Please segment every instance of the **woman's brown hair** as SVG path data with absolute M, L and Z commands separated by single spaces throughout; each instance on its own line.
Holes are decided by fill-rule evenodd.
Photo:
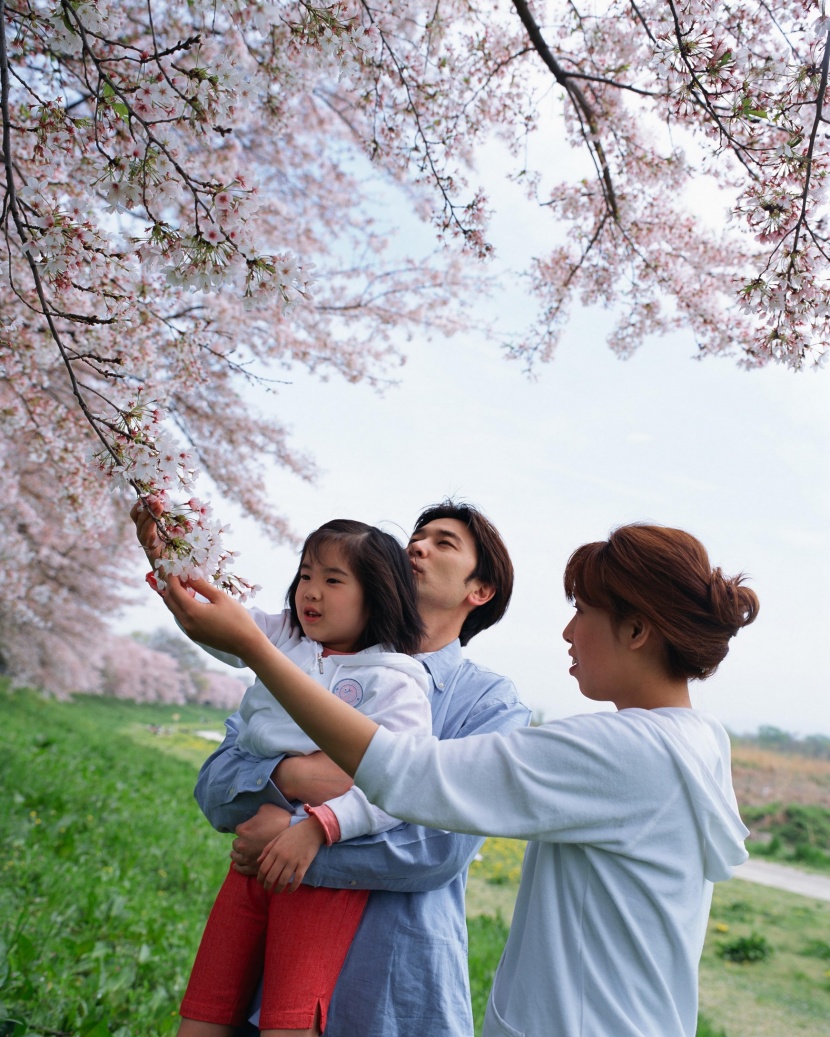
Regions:
M 727 578 L 719 568 L 712 568 L 705 548 L 694 536 L 679 529 L 633 523 L 616 529 L 607 541 L 584 544 L 571 555 L 564 573 L 565 592 L 570 601 L 578 598 L 589 606 L 606 609 L 616 623 L 636 614 L 646 619 L 664 641 L 668 671 L 672 677 L 703 680 L 712 675 L 728 652 L 730 638 L 756 618 L 760 604 L 754 591 L 743 585 L 745 574 Z

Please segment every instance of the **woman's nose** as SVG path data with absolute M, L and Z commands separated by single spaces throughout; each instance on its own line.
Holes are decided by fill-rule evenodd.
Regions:
M 573 617 L 568 624 L 567 624 L 562 633 L 563 638 L 567 643 L 572 643 L 573 639 L 572 636 L 572 629 L 574 622 Z

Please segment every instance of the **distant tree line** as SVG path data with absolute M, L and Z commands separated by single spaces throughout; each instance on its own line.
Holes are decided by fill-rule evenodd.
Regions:
M 775 726 L 761 725 L 755 735 L 733 736 L 733 741 L 745 745 L 755 745 L 778 752 L 802 756 L 809 758 L 830 760 L 830 737 L 819 734 L 811 734 L 803 737 L 794 735 Z

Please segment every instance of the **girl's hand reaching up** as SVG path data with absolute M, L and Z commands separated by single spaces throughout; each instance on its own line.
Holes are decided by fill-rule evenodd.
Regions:
M 260 866 L 258 880 L 266 890 L 279 893 L 286 889 L 291 893 L 299 887 L 306 872 L 320 848 L 327 839 L 322 826 L 316 818 L 310 817 L 290 827 L 275 837 L 265 848 L 259 858 Z

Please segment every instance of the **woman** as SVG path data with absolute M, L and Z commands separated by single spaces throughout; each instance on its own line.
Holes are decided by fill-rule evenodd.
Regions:
M 317 744 L 349 772 L 371 800 L 395 816 L 441 828 L 530 839 L 511 931 L 488 1004 L 483 1034 L 544 1037 L 694 1037 L 697 1012 L 697 972 L 714 881 L 724 879 L 746 858 L 745 837 L 731 785 L 728 737 L 716 719 L 691 709 L 688 681 L 710 677 L 727 653 L 730 638 L 757 615 L 758 599 L 742 582 L 712 569 L 702 544 L 682 530 L 633 524 L 616 530 L 607 541 L 584 545 L 572 555 L 565 570 L 565 589 L 577 612 L 564 631 L 572 663 L 570 669 L 587 698 L 613 702 L 618 712 L 578 716 L 501 736 L 485 735 L 456 743 L 390 733 L 322 693 L 265 640 L 241 608 L 208 585 L 194 585 L 210 602 L 198 603 L 172 584 L 166 602 L 192 637 L 241 656 Z M 266 848 L 261 875 L 271 867 Z

